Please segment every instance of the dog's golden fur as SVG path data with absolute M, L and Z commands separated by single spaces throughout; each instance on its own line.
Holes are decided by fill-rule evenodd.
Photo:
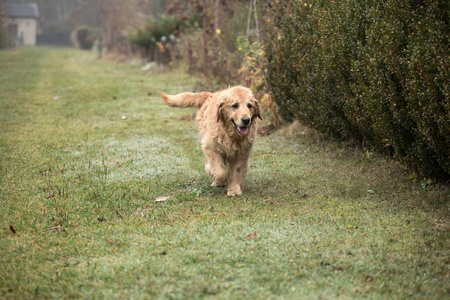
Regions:
M 213 179 L 212 186 L 223 186 L 228 184 L 227 196 L 241 195 L 244 178 L 248 169 L 248 162 L 255 139 L 257 127 L 256 119 L 261 118 L 259 104 L 249 89 L 241 86 L 237 86 L 213 93 L 208 92 L 196 93 L 183 93 L 175 95 L 168 95 L 161 92 L 161 96 L 167 105 L 175 107 L 200 107 L 196 117 L 201 136 L 202 148 L 205 155 L 205 170 Z

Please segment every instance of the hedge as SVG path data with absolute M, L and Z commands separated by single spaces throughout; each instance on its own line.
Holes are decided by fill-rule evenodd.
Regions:
M 450 1 L 441 0 L 333 1 L 300 1 L 293 1 L 275 6 L 272 20 L 271 35 L 265 46 L 268 62 L 266 76 L 283 117 L 287 119 L 297 119 L 305 124 L 330 134 L 339 139 L 357 139 L 374 148 L 391 153 L 413 171 L 445 182 L 450 179 L 450 112 L 449 91 L 450 77 L 449 48 L 450 27 L 449 23 Z

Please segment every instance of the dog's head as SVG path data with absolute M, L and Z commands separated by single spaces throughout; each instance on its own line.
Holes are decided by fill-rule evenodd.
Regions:
M 255 123 L 256 118 L 260 118 L 262 120 L 260 113 L 259 103 L 257 99 L 255 99 L 251 90 L 247 88 L 238 86 L 219 92 L 221 100 L 218 108 L 217 119 L 218 123 L 220 121 L 224 122 L 226 126 L 234 126 L 236 133 L 240 136 L 244 136 L 249 132 L 249 128 Z

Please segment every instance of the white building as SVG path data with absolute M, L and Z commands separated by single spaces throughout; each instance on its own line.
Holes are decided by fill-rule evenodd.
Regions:
M 17 45 L 21 45 L 34 46 L 36 43 L 36 37 L 38 33 L 38 25 L 39 12 L 38 5 L 36 4 L 10 3 L 6 3 L 4 7 L 6 13 L 8 30 L 10 39 L 13 44 Z

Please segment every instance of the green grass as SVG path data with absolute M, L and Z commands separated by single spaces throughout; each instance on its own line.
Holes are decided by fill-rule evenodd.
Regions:
M 450 294 L 449 191 L 447 187 L 428 186 L 410 179 L 397 164 L 383 157 L 325 141 L 304 128 L 293 125 L 266 137 L 258 137 L 242 197 L 228 198 L 224 188 L 212 188 L 204 170 L 202 154 L 195 122 L 188 119 L 195 111 L 165 107 L 158 96 L 159 89 L 171 93 L 193 90 L 194 78 L 175 72 L 142 72 L 137 66 L 99 61 L 93 53 L 66 49 L 24 48 L 0 52 L 0 297 L 4 299 L 43 298 L 132 298 L 136 299 L 163 298 L 185 299 L 198 298 L 241 299 L 247 298 L 324 299 L 346 298 L 399 299 L 407 298 L 444 299 Z M 160 196 L 170 197 L 166 202 L 154 202 Z

